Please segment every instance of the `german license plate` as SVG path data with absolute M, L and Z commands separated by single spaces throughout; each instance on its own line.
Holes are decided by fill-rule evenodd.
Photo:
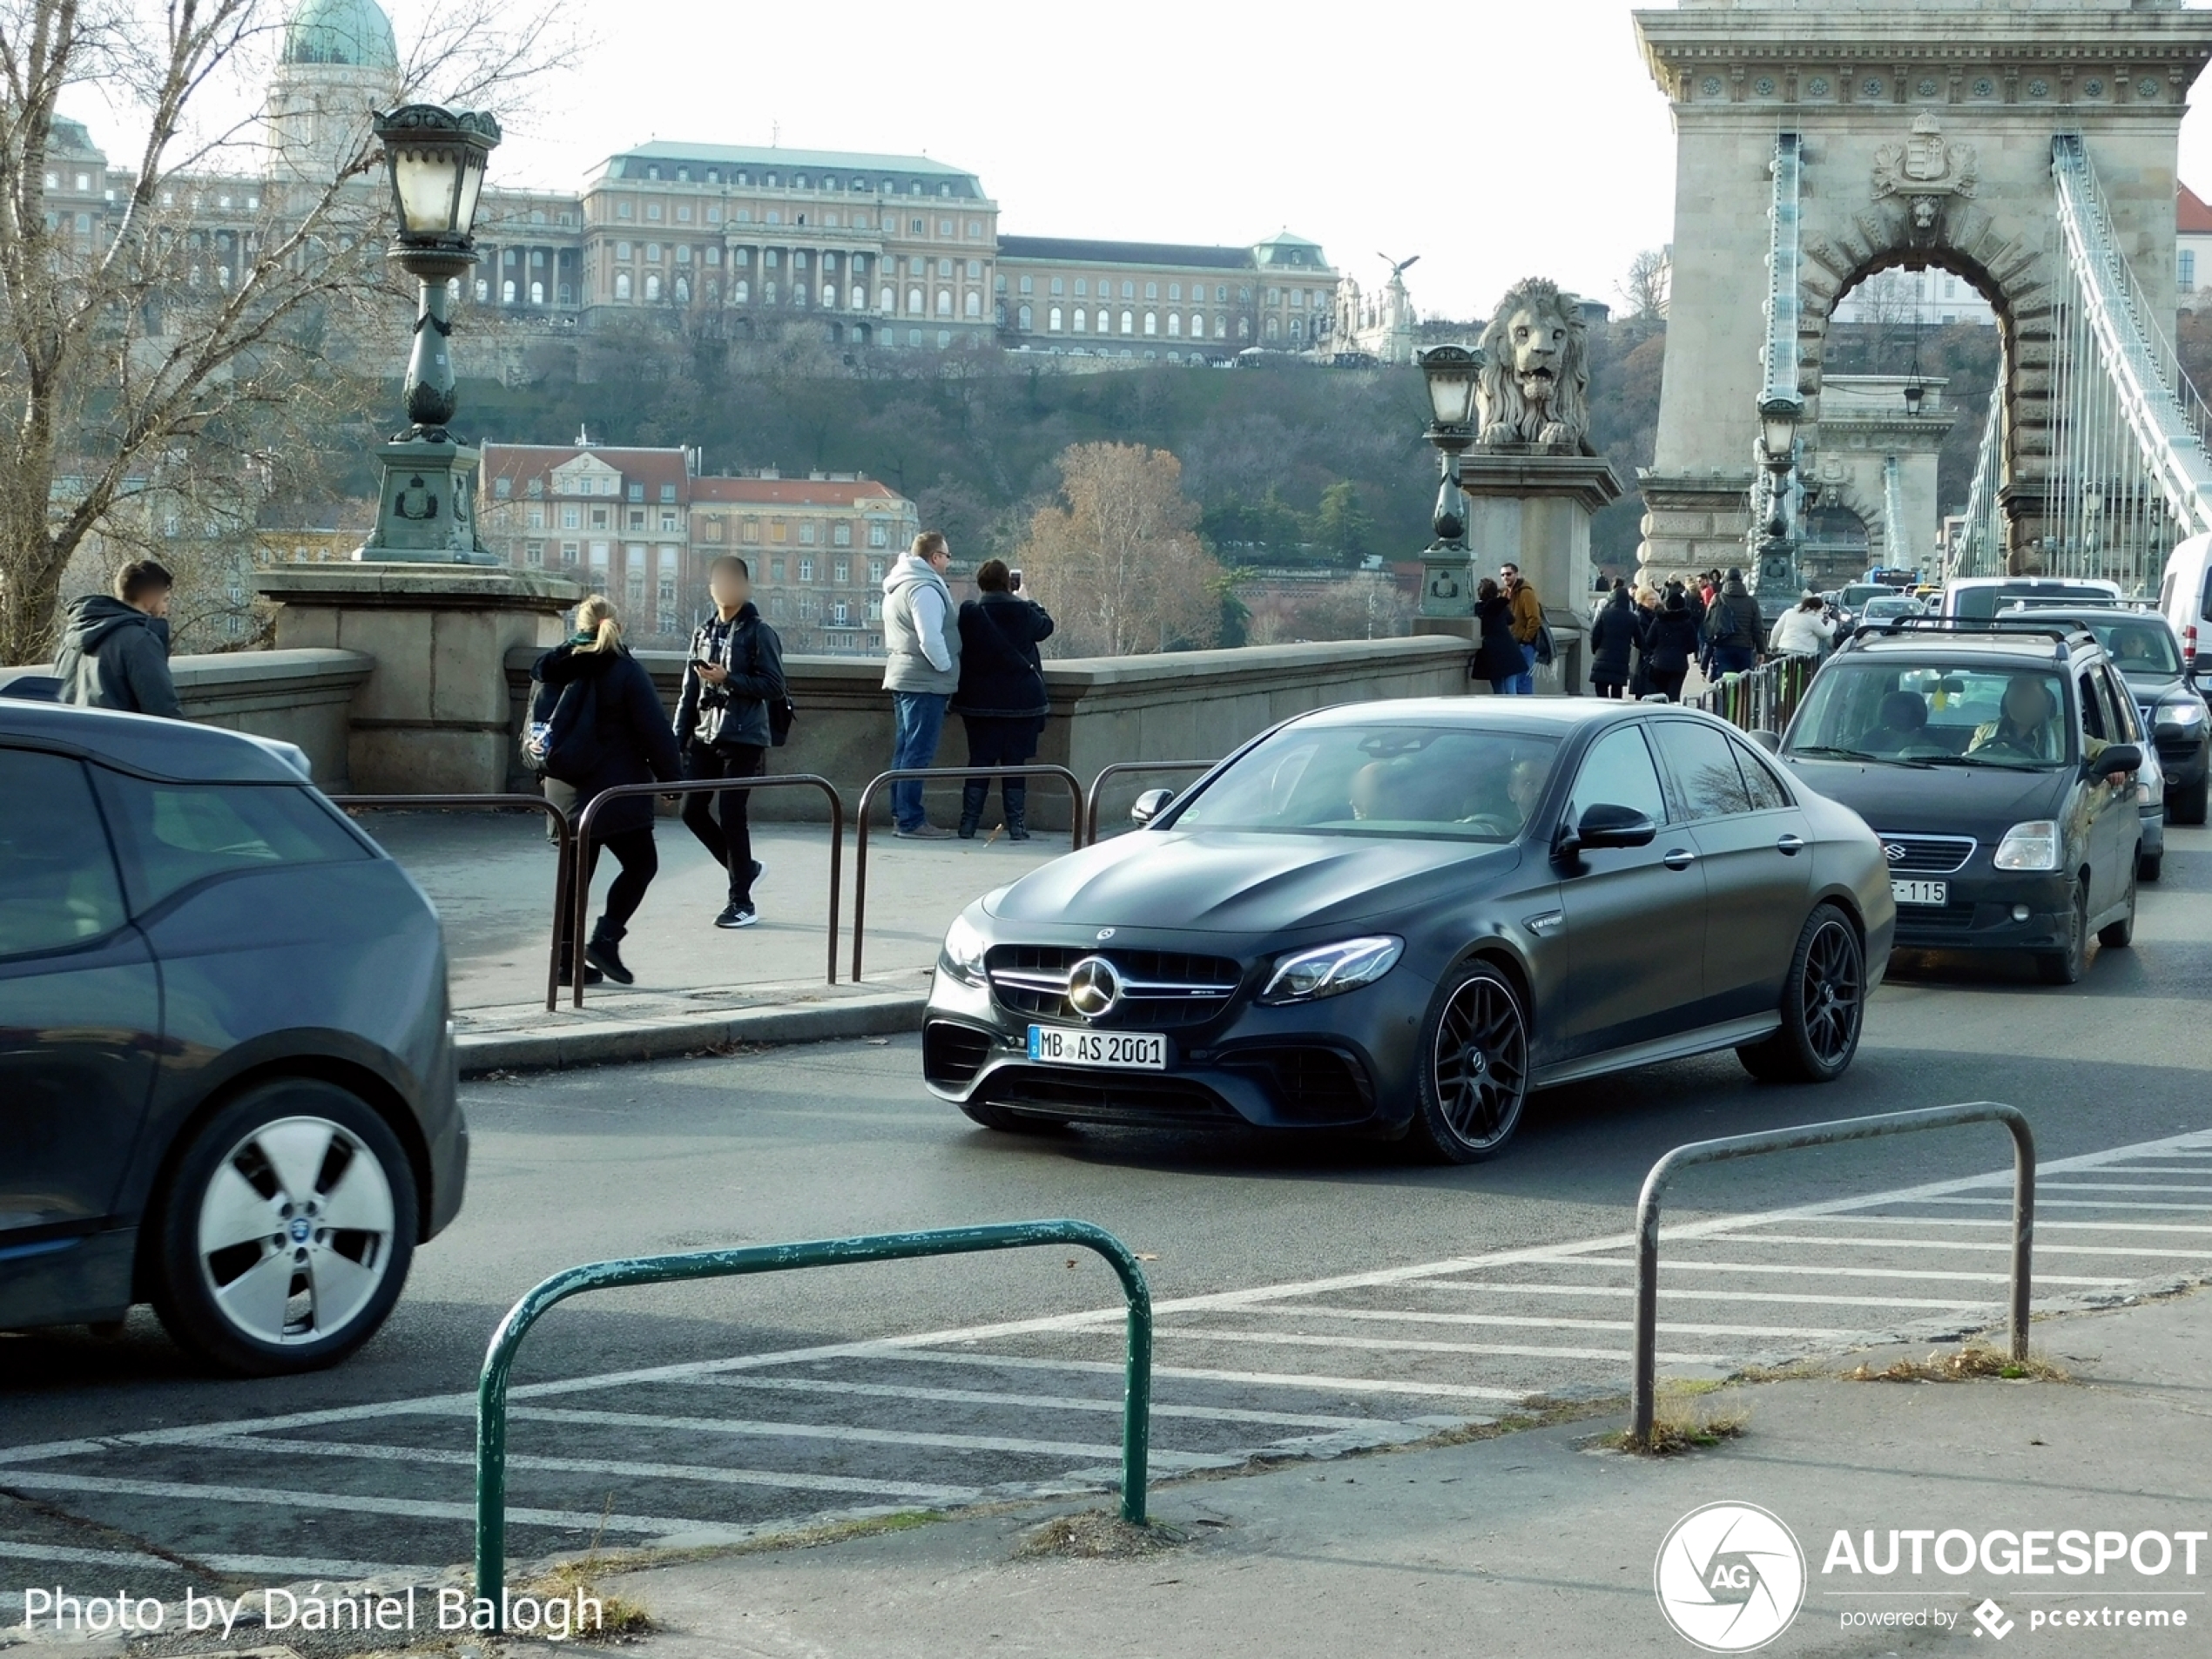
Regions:
M 1097 1031 L 1031 1024 L 1028 1031 L 1028 1057 L 1033 1062 L 1047 1064 L 1120 1069 L 1163 1069 L 1166 1063 L 1166 1038 L 1157 1034 Z
M 1902 880 L 1893 878 L 1891 882 L 1894 901 L 1899 905 L 1930 906 L 1942 907 L 1948 904 L 1947 881 Z

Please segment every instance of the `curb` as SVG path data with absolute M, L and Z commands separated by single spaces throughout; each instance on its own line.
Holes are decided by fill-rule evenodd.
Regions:
M 920 993 L 889 993 L 805 1004 L 745 1009 L 675 1021 L 617 1021 L 550 1031 L 464 1033 L 455 1039 L 460 1076 L 467 1079 L 496 1070 L 538 1070 L 676 1057 L 708 1047 L 728 1043 L 792 1043 L 866 1036 L 901 1035 L 921 1030 L 927 998 Z

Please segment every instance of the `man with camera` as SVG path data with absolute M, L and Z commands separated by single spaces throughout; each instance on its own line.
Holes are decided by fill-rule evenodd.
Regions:
M 695 628 L 674 728 L 685 754 L 686 777 L 696 779 L 744 779 L 760 775 L 772 739 L 769 710 L 786 697 L 780 639 L 751 601 L 749 566 L 738 556 L 725 555 L 711 562 L 708 580 L 716 614 Z M 749 927 L 759 920 L 751 888 L 764 867 L 751 856 L 746 789 L 692 792 L 686 797 L 682 820 L 728 873 L 728 900 L 714 924 L 726 929 Z

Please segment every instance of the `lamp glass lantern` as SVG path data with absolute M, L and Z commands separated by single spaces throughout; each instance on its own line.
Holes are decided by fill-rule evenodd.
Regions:
M 1480 353 L 1462 346 L 1439 346 L 1420 354 L 1417 360 L 1425 375 L 1433 423 L 1441 428 L 1462 428 L 1473 424 L 1476 381 L 1481 361 Z
M 495 118 L 480 111 L 451 111 L 432 105 L 412 105 L 375 116 L 375 132 L 381 140 L 399 222 L 398 240 L 404 246 L 464 246 L 471 238 L 489 149 L 500 142 L 500 130 Z
M 1797 426 L 1803 411 L 1802 399 L 1776 396 L 1763 401 L 1758 410 L 1763 449 L 1769 467 L 1785 468 L 1791 462 Z

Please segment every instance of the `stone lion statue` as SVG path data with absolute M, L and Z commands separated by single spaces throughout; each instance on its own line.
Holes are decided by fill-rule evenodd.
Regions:
M 1575 299 L 1548 280 L 1530 277 L 1508 290 L 1480 339 L 1484 361 L 1477 380 L 1479 446 L 1486 448 L 1533 447 L 1575 454 L 1594 454 L 1588 440 L 1588 372 L 1584 327 Z

